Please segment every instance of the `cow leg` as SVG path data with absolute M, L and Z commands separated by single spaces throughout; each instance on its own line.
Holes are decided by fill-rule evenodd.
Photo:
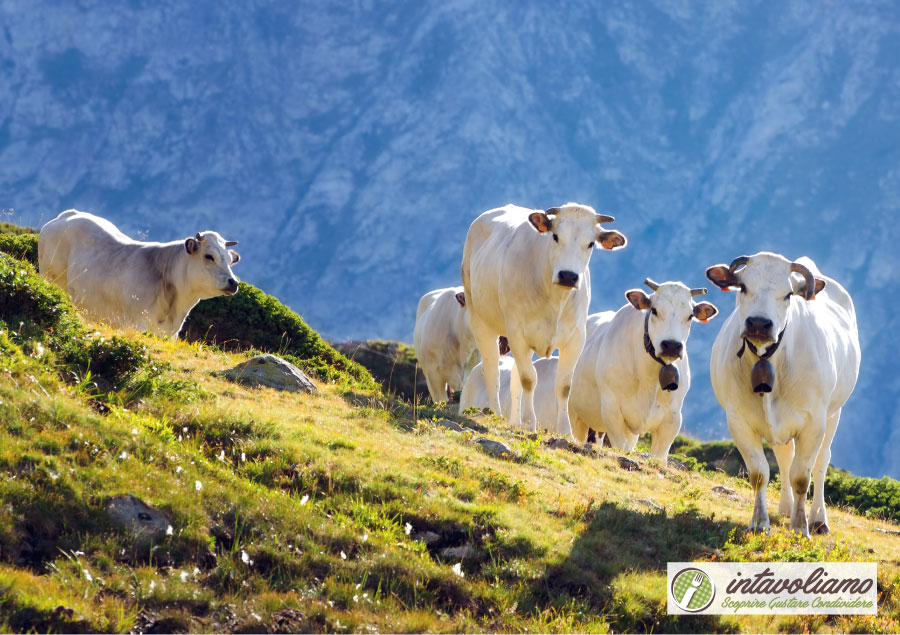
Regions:
M 671 446 L 682 426 L 682 416 L 680 411 L 672 414 L 672 416 L 664 418 L 658 427 L 652 432 L 651 443 L 651 456 L 665 464 Z
M 585 340 L 585 328 L 582 324 L 581 329 L 576 329 L 574 334 L 570 337 L 568 341 L 559 348 L 559 358 L 554 389 L 557 400 L 557 433 L 564 436 L 572 436 L 572 429 L 568 409 L 568 404 L 573 378 L 573 373 L 579 357 L 583 349 Z
M 831 457 L 831 446 L 841 414 L 840 410 L 828 417 L 826 432 L 813 469 L 814 486 L 812 507 L 810 513 L 809 525 L 811 533 L 820 534 L 827 534 L 831 531 L 828 525 L 824 497 L 825 476 Z
M 503 415 L 500 405 L 499 394 L 499 354 L 497 340 L 499 335 L 472 319 L 471 327 L 477 348 L 481 354 L 483 362 L 482 366 L 488 399 L 491 410 L 498 416 Z
M 601 404 L 601 414 L 603 422 L 604 431 L 610 443 L 611 447 L 626 450 L 633 446 L 633 436 L 636 441 L 636 436 L 628 430 L 625 421 L 618 403 L 613 395 L 605 395 Z
M 534 393 L 537 382 L 537 374 L 532 361 L 532 350 L 525 342 L 524 337 L 509 337 L 509 345 L 515 361 L 510 383 L 510 396 L 511 400 L 510 409 L 511 414 L 508 420 L 511 425 L 521 425 L 531 432 L 536 432 L 537 424 L 534 408 Z
M 766 500 L 766 489 L 770 475 L 768 462 L 763 451 L 762 440 L 749 427 L 734 421 L 732 416 L 728 416 L 729 429 L 743 459 L 748 473 L 750 484 L 754 491 L 755 498 L 753 515 L 749 527 L 749 531 L 762 531 L 768 533 L 770 526 Z
M 586 443 L 588 439 L 590 427 L 579 416 L 570 414 L 572 430 L 572 435 L 578 443 Z
M 779 445 L 773 445 L 773 451 L 775 455 L 778 466 L 781 485 L 781 491 L 778 509 L 778 515 L 785 518 L 789 518 L 792 512 L 794 501 L 793 493 L 790 484 L 789 476 L 794 454 L 794 442 L 791 440 L 786 443 Z
M 790 469 L 790 482 L 794 496 L 794 506 L 791 518 L 791 528 L 806 537 L 810 536 L 807 520 L 806 507 L 806 501 L 813 465 L 822 446 L 825 435 L 825 421 L 817 421 L 817 417 L 809 417 L 805 426 L 795 440 L 795 456 Z

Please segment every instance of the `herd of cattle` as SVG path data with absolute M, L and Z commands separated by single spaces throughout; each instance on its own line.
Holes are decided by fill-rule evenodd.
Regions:
M 511 205 L 482 213 L 470 226 L 465 242 L 461 271 L 463 286 L 426 293 L 418 306 L 413 343 L 432 398 L 437 403 L 461 388 L 460 409 L 486 407 L 533 432 L 539 426 L 585 443 L 590 429 L 606 435 L 613 446 L 631 451 L 640 435 L 651 433 L 651 456 L 664 462 L 682 423 L 681 407 L 691 383 L 686 344 L 693 320 L 705 323 L 718 313 L 714 304 L 693 299 L 707 292 L 676 282 L 644 281 L 651 293 L 631 288 L 621 309 L 588 315 L 591 292 L 589 262 L 595 245 L 612 251 L 627 246 L 624 234 L 602 226 L 615 220 L 584 205 L 570 203 L 541 212 Z M 769 524 L 765 495 L 770 472 L 761 441 L 772 445 L 783 480 L 778 514 L 791 516 L 791 527 L 804 535 L 829 532 L 824 500 L 824 479 L 841 410 L 856 384 L 861 358 L 855 312 L 848 292 L 806 257 L 793 262 L 777 254 L 764 252 L 707 268 L 706 277 L 723 290 L 738 290 L 734 309 L 721 328 L 711 352 L 711 375 L 714 391 L 726 414 L 728 427 L 745 462 L 756 499 L 750 528 L 768 530 Z M 190 309 L 202 299 L 236 292 L 239 286 L 231 268 L 240 258 L 230 247 L 236 244 L 209 230 L 168 244 L 133 241 L 105 219 L 69 209 L 42 227 L 38 244 L 40 273 L 67 291 L 74 303 L 94 318 L 175 338 Z M 806 514 L 806 498 L 811 478 L 816 481 L 810 519 Z

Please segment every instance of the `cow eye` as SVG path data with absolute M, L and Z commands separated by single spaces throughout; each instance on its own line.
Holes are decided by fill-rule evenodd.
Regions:
M 654 317 L 655 316 L 658 314 L 656 309 L 655 308 L 651 308 L 651 313 Z
M 789 292 L 785 297 L 784 299 L 788 301 L 793 294 L 793 292 Z
M 558 243 L 559 241 L 558 235 L 554 233 L 552 236 L 554 241 Z
M 743 284 L 739 284 L 740 292 L 746 294 L 747 292 L 746 286 Z
M 212 261 L 214 262 L 214 258 L 212 255 L 208 254 L 206 254 L 205 257 L 207 260 Z
M 593 248 L 594 246 L 594 242 L 592 241 L 585 247 L 589 250 Z

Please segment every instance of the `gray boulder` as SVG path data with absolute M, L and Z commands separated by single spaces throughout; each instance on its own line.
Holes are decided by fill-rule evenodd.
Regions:
M 291 392 L 318 393 L 315 385 L 299 368 L 283 359 L 271 354 L 261 354 L 239 364 L 233 368 L 219 373 L 218 374 L 232 381 L 252 386 L 263 386 Z
M 510 457 L 513 456 L 513 452 L 509 446 L 502 442 L 489 439 L 485 437 L 481 437 L 475 441 L 486 453 L 492 456 L 500 457 L 506 455 Z

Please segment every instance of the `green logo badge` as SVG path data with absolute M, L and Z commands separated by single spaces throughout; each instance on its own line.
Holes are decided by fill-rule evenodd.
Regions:
M 685 611 L 692 612 L 699 612 L 709 607 L 715 597 L 715 588 L 708 574 L 697 568 L 685 568 L 675 575 L 672 581 L 672 596 L 678 607 Z

